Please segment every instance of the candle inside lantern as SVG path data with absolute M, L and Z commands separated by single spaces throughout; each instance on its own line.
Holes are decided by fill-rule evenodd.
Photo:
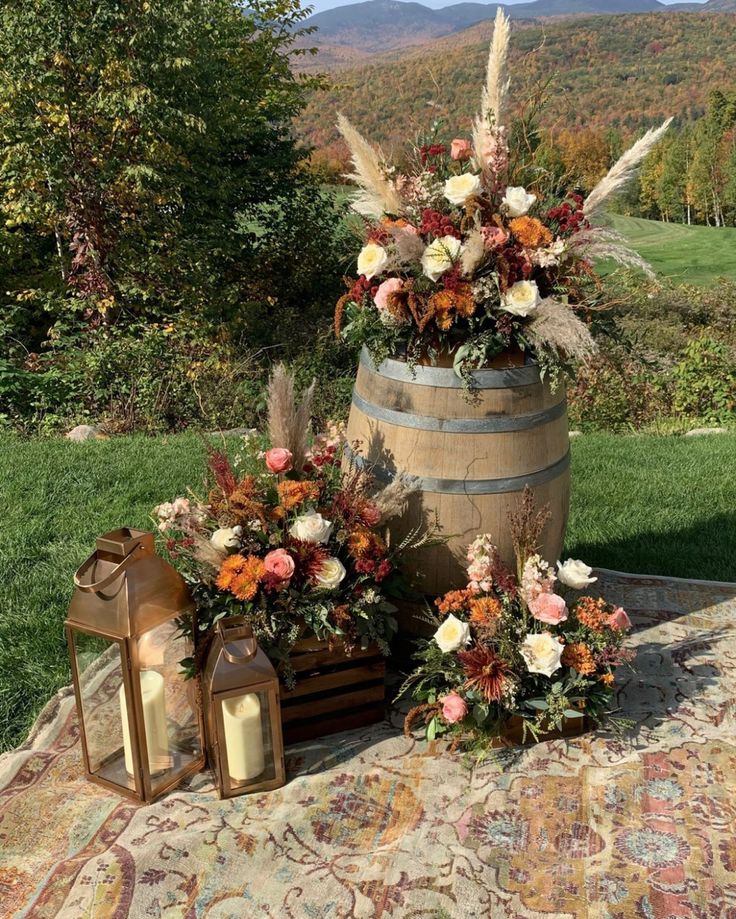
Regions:
M 256 693 L 248 693 L 241 696 L 226 699 L 222 702 L 225 740 L 228 769 L 231 779 L 238 782 L 247 781 L 261 774 L 265 767 L 260 700 Z
M 164 677 L 156 671 L 145 670 L 140 672 L 140 680 L 147 751 L 150 772 L 154 773 L 170 767 L 171 763 L 167 728 L 164 683 Z M 134 775 L 134 768 L 125 694 L 125 687 L 120 686 L 119 697 L 123 731 L 123 740 L 125 767 L 128 774 Z

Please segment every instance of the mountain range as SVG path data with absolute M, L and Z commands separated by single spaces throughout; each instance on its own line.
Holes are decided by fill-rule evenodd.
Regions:
M 573 131 L 614 129 L 628 139 L 673 114 L 679 122 L 696 120 L 705 112 L 712 89 L 732 90 L 736 83 L 736 14 L 673 11 L 613 16 L 607 15 L 563 17 L 513 23 L 510 55 L 511 103 L 515 110 L 539 108 L 537 117 L 543 128 Z M 297 123 L 301 136 L 317 149 L 324 162 L 339 163 L 346 154 L 335 129 L 336 112 L 343 112 L 373 142 L 380 143 L 389 157 L 436 120 L 442 122 L 443 136 L 467 136 L 479 99 L 494 24 L 486 22 L 416 45 L 367 55 L 336 73 L 328 87 L 313 94 Z M 346 54 L 358 53 L 346 46 L 331 46 Z M 320 67 L 321 49 L 315 60 Z
M 322 65 L 332 69 L 358 62 L 367 56 L 429 41 L 436 38 L 460 32 L 474 25 L 494 18 L 498 4 L 491 3 L 463 2 L 437 9 L 432 9 L 419 3 L 402 0 L 366 0 L 314 14 L 305 23 L 318 31 L 310 37 L 310 43 L 324 49 Z M 736 0 L 708 0 L 704 3 L 676 3 L 667 5 L 655 0 L 534 0 L 523 3 L 502 5 L 513 20 L 536 20 L 545 18 L 587 15 L 616 15 L 659 12 L 666 14 L 688 11 L 703 13 L 736 11 Z

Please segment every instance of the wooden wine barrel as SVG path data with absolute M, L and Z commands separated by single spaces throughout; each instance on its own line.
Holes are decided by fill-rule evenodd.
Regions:
M 470 398 L 451 367 L 419 366 L 412 369 L 403 361 L 390 358 L 375 368 L 366 349 L 361 356 L 347 430 L 348 443 L 361 442 L 355 462 L 371 467 L 376 478 L 387 482 L 399 470 L 421 478 L 421 491 L 412 499 L 407 513 L 391 525 L 394 542 L 436 513 L 448 544 L 423 548 L 409 559 L 408 570 L 417 573 L 413 586 L 429 596 L 466 585 L 467 577 L 463 562 L 466 545 L 480 533 L 491 533 L 504 560 L 513 569 L 514 563 L 507 514 L 517 507 L 525 485 L 532 487 L 538 507 L 548 504 L 552 514 L 543 536 L 542 554 L 552 564 L 558 560 L 563 544 L 569 508 L 569 440 L 564 387 L 553 390 L 540 377 L 537 365 L 496 366 L 473 373 L 475 392 Z

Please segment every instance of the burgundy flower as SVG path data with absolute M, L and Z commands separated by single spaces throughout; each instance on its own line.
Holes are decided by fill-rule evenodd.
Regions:
M 506 682 L 508 668 L 505 662 L 497 656 L 491 648 L 479 644 L 469 650 L 458 652 L 457 656 L 467 677 L 465 688 L 476 688 L 489 702 L 501 699 Z

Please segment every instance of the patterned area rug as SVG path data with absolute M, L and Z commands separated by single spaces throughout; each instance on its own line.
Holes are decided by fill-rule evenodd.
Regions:
M 206 774 L 150 807 L 135 806 L 82 780 L 76 719 L 70 690 L 64 690 L 46 707 L 26 745 L 0 759 L 0 912 L 3 916 L 108 919 L 114 917 L 176 917 L 304 919 L 482 917 L 486 919 L 672 919 L 736 919 L 736 738 L 733 701 L 736 696 L 736 586 L 604 574 L 606 592 L 632 612 L 637 669 L 621 684 L 620 705 L 637 726 L 624 741 L 600 734 L 544 743 L 525 751 L 500 753 L 497 759 L 471 771 L 459 756 L 448 756 L 400 735 L 400 714 L 382 725 L 288 750 L 289 784 L 270 795 L 219 802 Z

